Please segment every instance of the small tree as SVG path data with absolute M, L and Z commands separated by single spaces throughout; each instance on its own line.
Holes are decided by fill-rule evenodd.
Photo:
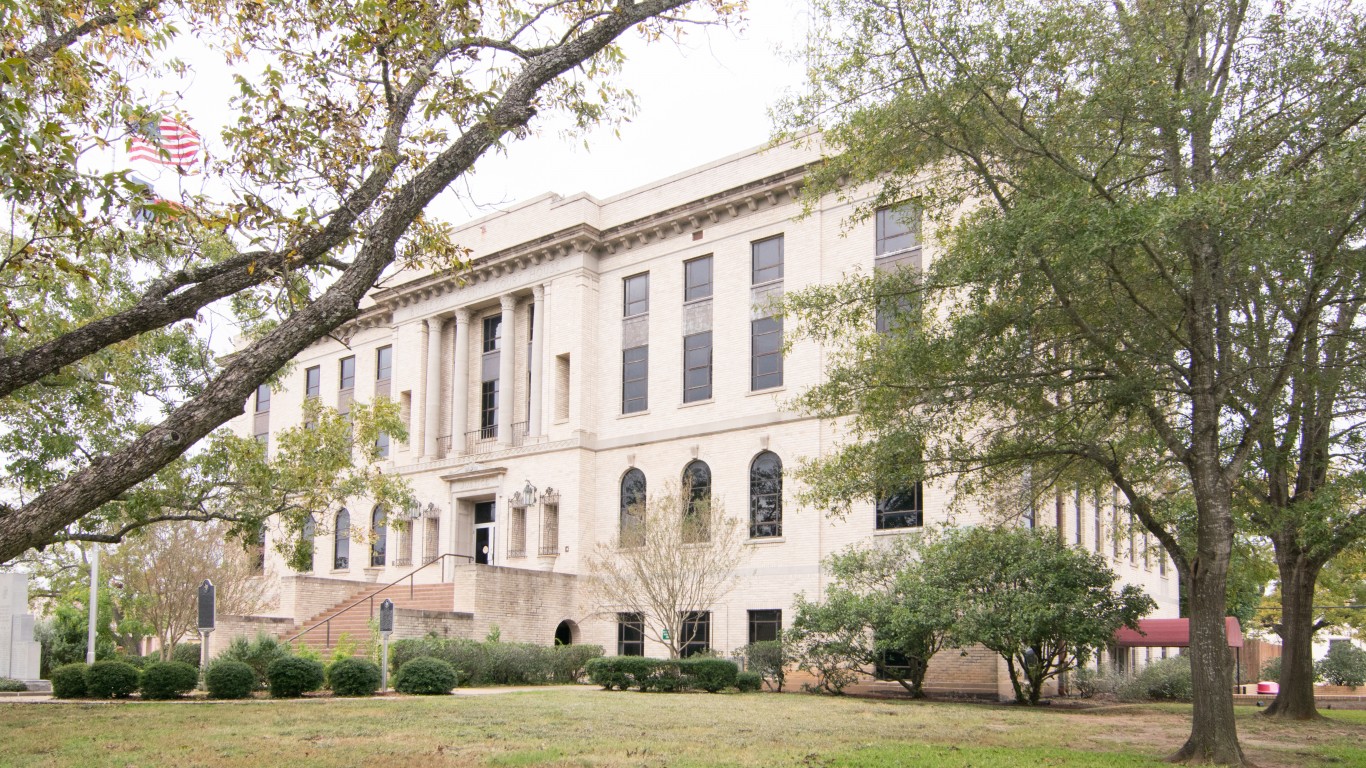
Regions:
M 953 585 L 960 611 L 956 631 L 960 642 L 980 644 L 1004 657 L 1018 704 L 1037 704 L 1044 682 L 1084 663 L 1092 653 L 1109 644 L 1120 627 L 1136 628 L 1138 619 L 1156 606 L 1153 600 L 1132 584 L 1115 591 L 1116 576 L 1099 557 L 1061 544 L 1053 531 L 1010 527 L 984 527 L 948 532 L 944 538 L 923 548 L 922 567 L 937 574 L 941 584 Z
M 743 550 L 738 519 L 726 517 L 720 500 L 701 498 L 689 489 L 671 489 L 629 509 L 617 540 L 609 544 L 599 544 L 589 559 L 590 586 L 600 615 L 631 613 L 640 615 L 646 636 L 667 646 L 671 658 L 677 658 L 684 646 L 695 638 L 683 636 L 686 615 L 708 610 L 732 589 Z

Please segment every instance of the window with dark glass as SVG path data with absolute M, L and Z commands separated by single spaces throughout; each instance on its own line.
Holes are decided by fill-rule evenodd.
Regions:
M 748 610 L 748 631 L 749 643 L 780 640 L 782 625 L 781 610 L 777 609 L 770 610 Z
M 624 547 L 631 545 L 630 539 L 642 533 L 644 508 L 647 498 L 646 478 L 642 471 L 633 467 L 623 475 L 620 488 L 620 533 Z
M 255 398 L 255 413 L 262 413 L 270 411 L 270 402 L 271 392 L 268 384 L 262 384 L 257 387 Z
M 712 333 L 708 331 L 684 337 L 684 387 L 683 402 L 703 401 L 712 397 Z
M 911 202 L 904 202 L 895 206 L 877 210 L 875 226 L 876 232 L 876 256 L 882 256 L 907 250 L 920 245 L 921 213 L 919 206 Z
M 751 390 L 756 391 L 781 386 L 783 381 L 782 334 L 782 318 L 769 317 L 752 320 L 751 373 Z
M 697 611 L 682 613 L 682 627 L 680 637 L 680 657 L 687 658 L 710 649 L 710 611 Z
M 299 559 L 308 564 L 303 567 L 303 571 L 311 571 L 313 567 L 314 557 L 316 549 L 316 519 L 311 513 L 306 516 L 303 524 L 300 539 L 299 546 L 303 553 Z
M 372 541 L 370 551 L 370 566 L 375 567 L 381 567 L 385 565 L 385 560 L 387 540 L 387 531 L 385 509 L 381 506 L 377 506 L 373 509 L 371 524 Z
M 685 467 L 682 478 L 683 491 L 687 500 L 684 516 L 684 541 L 698 542 L 709 540 L 709 526 L 711 514 L 711 475 L 709 467 L 704 461 L 694 460 Z
M 712 256 L 708 255 L 684 262 L 685 272 L 685 301 L 689 301 L 711 297 L 713 292 L 712 261 Z
M 502 318 L 500 314 L 490 316 L 483 319 L 482 326 L 482 351 L 486 353 L 497 351 L 501 348 L 501 324 Z
M 389 435 L 385 432 L 380 432 L 377 436 L 375 442 L 375 451 L 377 456 L 381 458 L 387 458 L 390 454 L 390 440 Z
M 338 512 L 334 527 L 334 569 L 347 569 L 349 565 L 350 531 L 350 518 L 349 513 L 345 508 Z
M 497 436 L 498 398 L 498 379 L 481 382 L 480 405 L 480 439 L 489 439 Z
M 880 497 L 876 504 L 876 529 L 892 529 L 923 526 L 923 484 L 917 481 L 913 486 Z
M 750 468 L 750 534 L 751 538 L 776 537 L 782 535 L 782 463 L 777 455 L 767 450 L 755 456 Z
M 617 615 L 618 621 L 618 629 L 617 633 L 618 645 L 617 656 L 644 656 L 644 624 L 642 615 L 638 613 L 620 613 Z
M 779 235 L 752 243 L 752 284 L 757 285 L 784 278 L 784 269 L 783 236 Z
M 376 356 L 376 379 L 381 381 L 391 379 L 392 375 L 392 346 L 385 346 L 378 348 Z
M 354 389 L 356 369 L 354 356 L 344 358 L 340 361 L 339 372 L 339 389 L 344 390 Z
M 648 345 L 623 350 L 622 383 L 622 414 L 646 411 L 648 405 Z
M 631 317 L 647 313 L 649 309 L 649 273 L 643 273 L 625 278 L 623 282 L 624 303 L 623 310 L 623 317 Z
M 305 376 L 306 380 L 305 389 L 305 396 L 309 398 L 317 398 L 320 394 L 320 366 L 313 366 L 306 369 Z

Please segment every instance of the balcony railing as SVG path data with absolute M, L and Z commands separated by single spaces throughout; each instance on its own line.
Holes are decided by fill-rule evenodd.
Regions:
M 465 436 L 465 453 L 470 454 L 478 454 L 492 452 L 510 447 L 519 447 L 525 443 L 528 426 L 528 422 L 517 422 L 512 425 L 511 438 L 510 442 L 506 444 L 499 440 L 499 429 L 497 425 L 467 432 Z

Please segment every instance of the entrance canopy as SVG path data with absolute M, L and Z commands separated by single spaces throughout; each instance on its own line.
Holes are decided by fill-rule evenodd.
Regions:
M 1138 621 L 1138 631 L 1121 627 L 1115 634 L 1116 644 L 1120 647 L 1188 647 L 1190 643 L 1189 618 L 1175 619 L 1147 619 Z M 1237 617 L 1227 616 L 1225 620 L 1228 647 L 1239 648 L 1243 647 L 1243 635 Z

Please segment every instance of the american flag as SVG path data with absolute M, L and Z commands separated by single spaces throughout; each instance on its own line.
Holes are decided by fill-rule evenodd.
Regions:
M 144 160 L 152 163 L 186 169 L 197 162 L 201 141 L 199 135 L 187 126 L 169 117 L 162 117 L 156 125 L 146 124 L 134 127 L 134 134 L 129 143 L 129 161 Z

